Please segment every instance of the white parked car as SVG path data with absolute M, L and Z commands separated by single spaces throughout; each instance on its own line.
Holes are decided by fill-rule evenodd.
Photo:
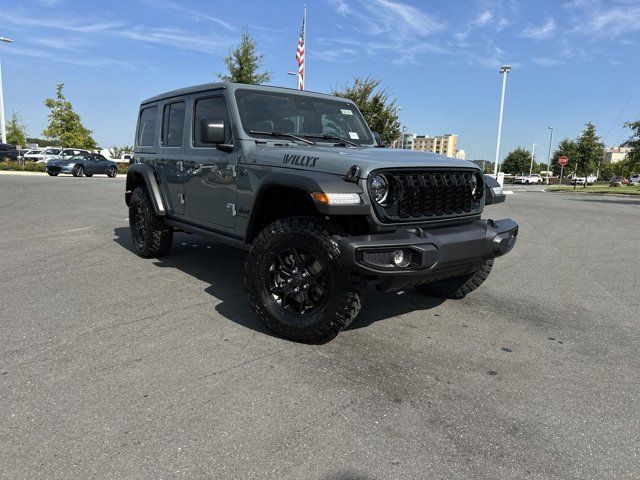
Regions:
M 636 173 L 629 178 L 630 183 L 634 185 L 640 185 L 640 173 Z
M 36 163 L 46 163 L 50 159 L 58 156 L 63 149 L 56 147 L 48 147 L 35 156 L 37 157 Z
M 515 177 L 514 179 L 514 183 L 519 184 L 539 184 L 543 183 L 543 179 L 540 174 L 529 174 L 525 175 L 520 175 Z
M 87 150 L 83 149 L 76 149 L 70 148 L 62 149 L 56 148 L 54 149 L 48 149 L 45 152 L 46 156 L 42 159 L 45 163 L 53 160 L 64 160 L 75 156 L 82 155 L 87 155 L 91 153 Z M 49 150 L 57 150 L 59 153 L 46 154 Z
M 587 185 L 591 185 L 597 181 L 597 177 L 592 175 L 590 175 L 585 178 L 586 177 L 575 177 L 571 179 L 571 184 L 580 185 L 584 185 L 586 180 Z

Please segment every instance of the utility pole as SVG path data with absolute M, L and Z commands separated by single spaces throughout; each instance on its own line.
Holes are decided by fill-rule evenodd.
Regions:
M 535 160 L 535 147 L 539 144 L 534 142 L 532 146 L 532 157 L 530 167 L 529 175 L 533 174 L 532 173 L 532 167 Z
M 547 166 L 547 170 L 545 184 L 548 185 L 549 183 L 549 175 L 551 156 L 552 141 L 553 137 L 553 132 L 554 128 L 551 126 L 546 127 L 550 130 L 550 136 L 548 153 Z
M 2 83 L 2 79 L 1 62 L 0 63 L 0 128 L 1 142 L 6 144 L 6 129 L 4 109 L 4 103 Z M 13 42 L 13 40 L 0 35 L 0 42 L 11 43 Z
M 502 81 L 502 87 L 500 107 L 499 115 L 498 130 L 496 148 L 495 162 L 494 171 L 494 178 L 498 179 L 497 178 L 498 174 L 498 166 L 500 151 L 502 128 L 503 115 L 505 94 L 506 86 L 506 82 L 507 74 L 511 68 L 509 65 L 503 65 L 500 70 L 500 72 L 503 76 Z

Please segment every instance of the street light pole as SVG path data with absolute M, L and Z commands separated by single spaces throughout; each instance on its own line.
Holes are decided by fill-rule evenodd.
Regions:
M 547 166 L 547 170 L 545 184 L 548 185 L 549 183 L 549 175 L 551 156 L 551 152 L 553 136 L 553 132 L 554 128 L 551 126 L 546 127 L 550 130 L 550 136 L 548 154 Z
M 405 134 L 408 128 L 406 125 L 404 125 L 401 130 L 402 131 L 401 140 L 401 149 L 404 149 L 405 141 Z
M 0 128 L 1 142 L 6 144 L 6 130 L 4 108 L 4 104 L 2 83 L 2 79 L 1 62 L 0 63 Z M 14 41 L 10 39 L 2 36 L 0 36 L 0 42 L 11 43 Z
M 503 76 L 502 83 L 502 87 L 500 107 L 499 116 L 498 131 L 496 147 L 495 163 L 494 168 L 494 178 L 498 179 L 497 178 L 498 174 L 498 165 L 500 152 L 500 148 L 502 128 L 503 115 L 505 94 L 506 86 L 506 82 L 507 74 L 511 68 L 509 65 L 503 65 L 500 70 L 500 72 Z
M 399 120 L 399 116 L 398 112 L 403 109 L 402 108 L 401 106 L 397 106 L 394 108 L 394 112 L 396 120 L 397 121 Z M 398 148 L 400 144 L 400 140 L 397 140 L 397 146 Z M 398 121 L 399 128 L 401 129 L 401 125 Z M 401 134 L 402 136 L 402 131 Z
M 534 142 L 532 146 L 532 159 L 531 159 L 529 175 L 533 174 L 532 173 L 532 169 L 533 163 L 535 159 L 535 146 L 539 144 L 535 142 Z

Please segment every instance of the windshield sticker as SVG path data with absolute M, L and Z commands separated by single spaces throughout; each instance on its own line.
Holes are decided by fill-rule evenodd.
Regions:
M 349 135 L 350 139 L 355 140 L 359 140 L 359 137 L 357 132 L 349 132 Z
M 349 116 L 353 115 L 353 114 L 352 110 L 346 109 L 341 109 L 341 113 L 344 115 L 351 115 Z
M 292 165 L 308 167 L 315 167 L 316 161 L 320 158 L 318 157 L 309 156 L 303 155 L 289 154 L 285 154 L 283 158 L 283 165 Z

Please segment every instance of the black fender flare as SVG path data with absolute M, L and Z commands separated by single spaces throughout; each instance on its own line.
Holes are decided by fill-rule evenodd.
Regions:
M 167 216 L 167 211 L 166 206 L 162 196 L 158 182 L 156 178 L 154 169 L 149 165 L 141 163 L 130 164 L 127 174 L 126 183 L 125 201 L 128 207 L 130 198 L 131 192 L 140 182 L 141 178 L 146 187 L 154 209 L 154 213 L 159 216 Z
M 288 187 L 304 191 L 310 195 L 313 192 L 342 193 L 357 193 L 361 195 L 362 205 L 328 205 L 313 201 L 319 213 L 323 215 L 368 215 L 370 211 L 370 206 L 361 186 L 356 183 L 345 181 L 343 176 L 319 172 L 292 170 L 270 172 L 262 178 L 253 203 L 254 206 L 259 205 L 264 194 L 271 187 Z M 247 231 L 250 231 L 256 219 L 257 208 L 253 208 L 250 217 Z

